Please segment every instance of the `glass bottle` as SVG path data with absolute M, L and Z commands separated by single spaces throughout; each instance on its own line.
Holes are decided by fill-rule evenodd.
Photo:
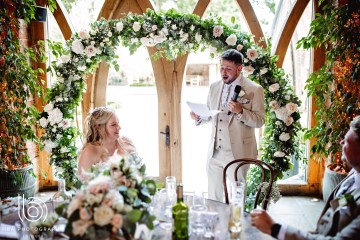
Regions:
M 71 193 L 67 192 L 66 189 L 65 180 L 63 179 L 57 179 L 58 183 L 58 191 L 53 195 L 52 200 L 53 205 L 54 209 L 58 206 L 64 204 L 62 203 L 67 203 L 71 201 L 72 197 Z
M 173 206 L 172 211 L 173 218 L 174 222 L 173 237 L 173 239 L 179 240 L 188 239 L 188 225 L 189 221 L 188 219 L 189 209 L 187 205 L 183 202 L 183 188 L 182 184 L 178 184 L 180 185 L 177 185 L 177 203 Z

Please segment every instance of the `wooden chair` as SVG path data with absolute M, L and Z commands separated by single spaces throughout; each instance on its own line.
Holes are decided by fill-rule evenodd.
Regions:
M 237 173 L 241 166 L 248 165 L 248 164 L 253 165 L 255 165 L 259 167 L 262 173 L 261 180 L 261 182 L 259 182 L 259 187 L 257 191 L 254 204 L 254 208 L 256 208 L 257 207 L 261 191 L 261 184 L 265 182 L 266 172 L 266 171 L 270 171 L 270 174 L 269 185 L 266 191 L 264 199 L 262 204 L 262 208 L 266 211 L 268 204 L 270 200 L 270 195 L 273 183 L 275 176 L 275 172 L 273 168 L 269 164 L 259 160 L 248 158 L 244 158 L 242 159 L 237 159 L 232 161 L 226 165 L 223 171 L 223 183 L 225 195 L 225 201 L 228 205 L 229 203 L 229 199 L 227 185 L 227 171 L 230 166 L 234 164 L 237 164 L 237 166 L 234 172 L 233 171 L 235 181 L 237 181 L 238 180 Z

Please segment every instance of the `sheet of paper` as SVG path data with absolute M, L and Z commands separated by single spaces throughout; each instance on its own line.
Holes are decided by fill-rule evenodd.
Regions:
M 187 104 L 194 113 L 198 115 L 203 119 L 208 119 L 209 117 L 213 117 L 221 111 L 218 110 L 209 110 L 209 107 L 208 109 L 207 105 L 199 103 L 195 103 L 187 101 Z

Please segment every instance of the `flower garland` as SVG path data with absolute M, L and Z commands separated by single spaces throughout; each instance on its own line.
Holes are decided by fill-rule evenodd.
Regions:
M 225 49 L 234 48 L 241 52 L 245 56 L 243 69 L 244 75 L 263 86 L 265 90 L 266 127 L 262 142 L 262 159 L 270 164 L 276 169 L 279 178 L 292 167 L 291 158 L 294 154 L 299 156 L 299 148 L 297 136 L 297 132 L 302 129 L 299 122 L 300 116 L 298 109 L 300 102 L 282 69 L 278 68 L 276 64 L 276 57 L 270 54 L 271 43 L 266 40 L 269 47 L 265 49 L 257 45 L 250 34 L 242 33 L 222 23 L 221 18 L 214 18 L 201 20 L 199 16 L 192 14 L 181 14 L 172 9 L 164 13 L 147 10 L 145 14 L 140 15 L 129 13 L 126 17 L 116 20 L 108 20 L 102 19 L 91 24 L 90 31 L 84 30 L 74 34 L 71 39 L 67 41 L 65 47 L 60 43 L 49 43 L 53 54 L 58 58 L 58 62 L 53 62 L 50 69 L 57 77 L 57 81 L 48 91 L 46 99 L 47 103 L 41 115 L 40 124 L 45 130 L 42 140 L 45 150 L 51 154 L 50 160 L 55 166 L 62 167 L 64 177 L 70 185 L 76 178 L 76 168 L 77 150 L 75 146 L 75 140 L 79 133 L 72 123 L 76 106 L 80 105 L 81 95 L 86 87 L 84 81 L 87 74 L 96 68 L 101 61 L 111 63 L 117 68 L 115 49 L 120 44 L 127 46 L 132 54 L 140 47 L 155 47 L 159 49 L 153 57 L 158 58 L 165 57 L 173 60 L 178 56 L 187 53 L 209 49 L 212 57 Z

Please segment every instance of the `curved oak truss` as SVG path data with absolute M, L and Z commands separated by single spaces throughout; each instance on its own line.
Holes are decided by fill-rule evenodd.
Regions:
M 181 125 L 180 110 L 182 82 L 188 56 L 184 55 L 177 58 L 175 62 L 164 59 L 155 60 L 151 59 L 155 77 L 158 96 L 158 116 L 159 120 L 158 125 L 160 131 L 165 130 L 166 126 L 170 126 L 171 138 L 170 146 L 166 146 L 164 137 L 159 132 L 160 172 L 160 178 L 162 179 L 169 175 L 175 175 L 180 181 L 182 177 L 181 150 Z M 82 112 L 87 113 L 92 108 L 96 106 L 101 106 L 106 104 L 106 90 L 109 68 L 106 63 L 102 63 L 94 74 L 90 75 L 87 80 L 87 92 L 83 95 L 82 106 Z M 140 14 L 144 13 L 147 8 L 154 9 L 154 8 L 149 0 L 106 0 L 103 5 L 98 18 L 115 19 L 124 17 L 129 12 Z M 274 44 L 275 54 L 279 55 L 278 66 L 282 66 L 290 40 L 298 22 L 309 0 L 298 0 L 294 5 L 283 28 L 278 42 Z M 254 36 L 255 41 L 258 42 L 263 35 L 262 29 L 249 0 L 236 0 L 239 7 L 245 18 L 251 32 Z M 65 10 L 60 0 L 58 0 L 57 9 L 53 14 L 66 40 L 69 39 L 74 32 L 69 21 Z M 202 17 L 211 0 L 199 0 L 196 5 L 193 13 Z M 148 48 L 149 56 L 153 55 L 157 49 Z

